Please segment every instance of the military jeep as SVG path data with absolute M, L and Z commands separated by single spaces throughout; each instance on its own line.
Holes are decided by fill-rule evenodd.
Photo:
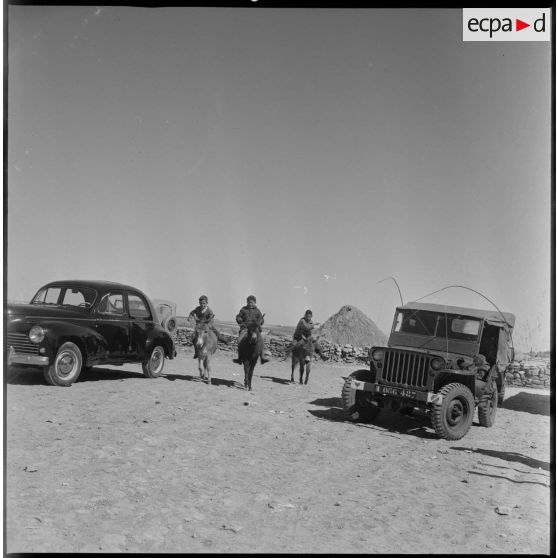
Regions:
M 515 321 L 514 314 L 434 304 L 413 302 L 397 307 L 387 347 L 373 346 L 369 351 L 370 368 L 357 370 L 346 378 L 342 391 L 343 406 L 351 421 L 371 422 L 384 410 L 398 411 L 404 414 L 420 409 L 430 415 L 432 426 L 439 437 L 451 440 L 461 439 L 469 430 L 472 424 L 475 407 L 477 407 L 480 426 L 491 427 L 494 423 L 498 404 L 503 403 L 505 386 L 505 370 L 513 358 L 512 333 Z

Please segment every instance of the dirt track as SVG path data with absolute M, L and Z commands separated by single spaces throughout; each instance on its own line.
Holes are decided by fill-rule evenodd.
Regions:
M 14 369 L 7 374 L 6 421 L 6 552 L 146 552 L 521 553 L 550 553 L 550 393 L 510 387 L 493 429 L 474 425 L 466 437 L 456 442 L 437 439 L 426 417 L 383 414 L 373 426 L 347 423 L 341 409 L 340 393 L 343 380 L 355 367 L 315 364 L 308 386 L 290 385 L 290 364 L 274 361 L 256 368 L 253 394 L 239 389 L 242 369 L 231 362 L 231 354 L 217 354 L 211 387 L 197 380 L 197 366 L 190 349 L 166 364 L 165 376 L 154 380 L 143 378 L 140 365 L 95 368 L 70 388 L 47 387 L 39 370 Z

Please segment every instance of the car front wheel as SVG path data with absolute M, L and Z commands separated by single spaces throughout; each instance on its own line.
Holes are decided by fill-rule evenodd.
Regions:
M 59 386 L 69 386 L 77 380 L 80 374 L 82 367 L 82 355 L 80 349 L 73 342 L 67 342 L 62 344 L 57 353 L 53 363 L 44 368 L 44 375 L 45 379 L 50 385 Z
M 149 358 L 142 363 L 142 367 L 144 375 L 149 378 L 154 378 L 159 377 L 162 373 L 164 367 L 165 357 L 164 349 L 159 345 L 154 347 L 150 354 Z

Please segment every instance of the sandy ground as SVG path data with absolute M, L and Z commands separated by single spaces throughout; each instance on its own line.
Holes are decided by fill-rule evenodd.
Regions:
M 242 368 L 232 363 L 230 353 L 216 354 L 212 385 L 201 384 L 190 348 L 166 364 L 164 377 L 144 379 L 139 365 L 94 368 L 70 388 L 47 387 L 39 370 L 19 368 L 8 371 L 6 388 L 5 541 L 7 552 L 86 552 L 453 553 L 550 553 L 551 457 L 551 425 L 549 392 L 508 387 L 506 400 L 492 428 L 482 428 L 475 422 L 466 437 L 456 442 L 437 439 L 425 415 L 407 417 L 386 412 L 372 425 L 347 423 L 341 409 L 342 378 L 356 367 L 316 363 L 307 386 L 290 383 L 290 363 L 275 361 L 256 367 L 252 394 L 240 388 Z

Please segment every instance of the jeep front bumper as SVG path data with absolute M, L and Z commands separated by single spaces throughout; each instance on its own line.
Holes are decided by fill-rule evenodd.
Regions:
M 439 394 L 428 391 L 419 391 L 411 388 L 385 385 L 373 382 L 358 381 L 353 379 L 350 386 L 350 397 L 354 398 L 356 395 L 356 391 L 365 391 L 373 393 L 376 396 L 389 397 L 398 399 L 402 399 L 424 403 L 441 404 L 443 397 Z

